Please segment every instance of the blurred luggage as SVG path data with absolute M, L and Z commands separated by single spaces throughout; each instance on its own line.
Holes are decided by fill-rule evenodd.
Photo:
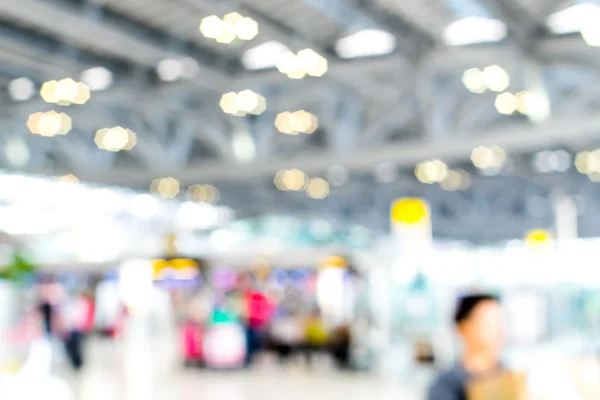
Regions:
M 522 373 L 510 372 L 506 372 L 502 372 L 488 378 L 479 379 L 470 383 L 467 388 L 468 400 L 528 400 L 526 388 L 526 375 Z
M 183 356 L 186 365 L 196 364 L 204 362 L 203 345 L 203 329 L 200 324 L 192 321 L 188 321 L 182 326 L 181 333 Z

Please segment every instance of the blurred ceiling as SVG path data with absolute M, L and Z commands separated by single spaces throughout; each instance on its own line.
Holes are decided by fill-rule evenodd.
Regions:
M 600 36 L 583 17 L 597 15 L 587 9 L 593 2 L 545 0 L 12 0 L 0 0 L 0 90 L 1 162 L 4 168 L 53 175 L 74 174 L 82 180 L 146 191 L 155 178 L 173 176 L 185 186 L 211 183 L 219 188 L 221 201 L 247 216 L 273 211 L 303 215 L 322 215 L 384 231 L 390 200 L 403 195 L 425 196 L 433 205 L 436 235 L 482 242 L 521 236 L 526 228 L 553 225 L 551 200 L 558 194 L 573 195 L 586 206 L 581 228 L 584 235 L 600 234 L 600 229 L 585 221 L 600 211 L 598 188 L 571 165 L 554 169 L 536 164 L 540 151 L 562 151 L 572 158 L 581 150 L 594 150 L 599 132 L 600 118 L 595 112 L 600 100 L 597 82 L 600 72 Z M 220 43 L 199 32 L 200 21 L 213 14 L 221 18 L 234 11 L 259 23 L 259 33 L 254 39 Z M 440 186 L 418 183 L 413 173 L 416 163 L 437 158 L 474 176 L 466 191 L 449 191 Z M 298 168 L 310 176 L 327 177 L 332 190 L 324 201 L 278 190 L 272 182 L 277 170 Z M 321 77 L 289 78 L 272 65 L 285 49 L 295 53 L 309 48 L 328 60 L 328 71 Z M 84 105 L 59 106 L 44 102 L 38 93 L 42 83 L 69 77 L 92 85 L 91 99 Z M 263 114 L 240 117 L 224 113 L 219 104 L 223 93 L 249 90 L 263 95 L 268 105 Z M 26 126 L 30 114 L 51 110 L 68 114 L 73 126 L 69 134 L 49 138 L 31 134 Z M 304 109 L 318 117 L 318 129 L 312 134 L 285 135 L 273 125 L 279 113 Z M 99 149 L 94 139 L 98 129 L 122 126 L 136 133 L 136 145 L 129 151 L 111 152 Z M 508 156 L 505 168 L 483 173 L 470 163 L 472 149 L 482 145 L 502 147 Z M 477 78 L 496 64 L 505 75 L 491 77 L 500 91 L 477 87 Z M 533 93 L 527 113 L 515 111 L 517 93 Z M 480 70 L 469 82 L 464 71 Z M 94 83 L 108 72 L 110 83 Z M 501 92 L 511 93 L 502 101 L 498 99 Z M 33 82 L 34 92 L 28 94 L 28 82 Z

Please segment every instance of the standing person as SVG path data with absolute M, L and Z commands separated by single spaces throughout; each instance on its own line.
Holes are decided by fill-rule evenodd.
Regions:
M 76 370 L 80 370 L 83 366 L 84 361 L 83 356 L 83 343 L 85 335 L 89 326 L 89 313 L 93 311 L 93 306 L 88 298 L 82 295 L 76 295 L 69 299 L 66 305 L 64 318 L 65 326 L 65 346 L 68 357 L 72 365 Z M 90 306 L 92 309 L 90 312 Z
M 429 389 L 427 400 L 467 400 L 466 393 L 466 387 L 471 380 L 490 375 L 500 370 L 500 355 L 503 344 L 502 312 L 499 299 L 491 295 L 470 295 L 462 298 L 457 308 L 454 319 L 457 330 L 464 343 L 464 350 L 461 361 L 452 369 L 440 375 Z

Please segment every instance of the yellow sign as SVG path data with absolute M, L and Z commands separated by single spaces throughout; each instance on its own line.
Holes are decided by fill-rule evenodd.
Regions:
M 348 261 L 345 257 L 341 256 L 333 255 L 335 256 L 330 256 L 324 259 L 320 266 L 323 268 L 329 268 L 333 267 L 338 268 L 348 268 Z
M 198 271 L 199 265 L 196 261 L 189 259 L 174 259 L 170 260 L 153 260 L 154 275 L 154 279 L 157 280 L 161 279 L 166 273 L 170 271 L 178 276 L 186 276 L 192 271 Z
M 403 198 L 397 200 L 392 204 L 391 211 L 391 219 L 393 223 L 398 223 L 412 225 L 428 221 L 430 217 L 429 205 L 423 200 L 418 198 Z
M 552 243 L 553 238 L 550 232 L 542 229 L 530 230 L 525 237 L 525 242 L 527 246 L 532 247 L 537 247 L 546 246 Z

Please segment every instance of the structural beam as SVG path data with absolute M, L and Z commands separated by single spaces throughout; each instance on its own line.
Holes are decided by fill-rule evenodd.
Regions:
M 16 2 L 9 0 L 0 0 L 0 14 L 23 23 L 59 38 L 64 41 L 103 54 L 107 54 L 145 66 L 154 67 L 163 59 L 176 57 L 181 55 L 145 40 L 135 37 L 101 21 L 89 19 L 82 13 L 73 8 L 60 7 L 49 2 L 38 0 L 20 0 Z M 228 80 L 226 74 L 211 68 L 204 68 L 200 65 L 203 77 L 209 80 L 214 80 L 225 85 Z
M 474 147 L 482 145 L 498 145 L 504 148 L 508 153 L 534 151 L 552 146 L 584 144 L 600 136 L 600 116 L 593 114 L 550 119 L 544 123 L 534 126 L 527 123 L 506 124 L 499 128 L 481 132 L 455 132 L 443 138 L 397 143 L 349 153 L 334 154 L 330 152 L 317 151 L 301 154 L 291 159 L 274 159 L 241 166 L 233 163 L 207 163 L 201 166 L 179 170 L 165 171 L 179 179 L 184 183 L 193 183 L 199 181 L 220 181 L 240 182 L 264 178 L 271 178 L 276 171 L 288 168 L 298 168 L 310 174 L 319 174 L 333 165 L 342 165 L 351 171 L 370 171 L 375 164 L 382 162 L 394 162 L 401 166 L 412 168 L 417 163 L 424 160 L 438 158 L 450 163 L 467 160 Z M 84 173 L 81 178 L 109 184 L 132 185 L 144 185 L 154 177 L 151 172 L 135 169 L 116 169 L 107 174 Z

